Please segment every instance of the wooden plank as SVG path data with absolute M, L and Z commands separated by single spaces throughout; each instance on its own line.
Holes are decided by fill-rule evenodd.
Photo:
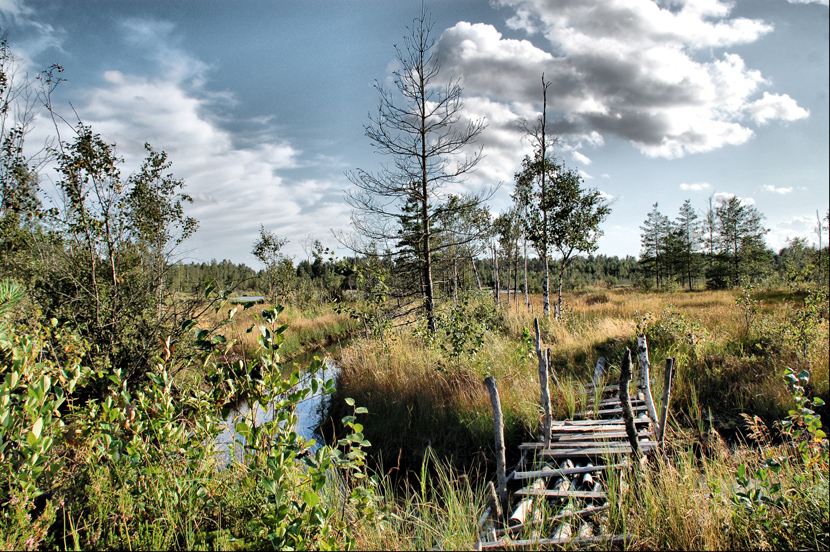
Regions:
M 620 401 L 619 397 L 615 397 L 610 399 L 605 399 L 601 401 L 600 400 L 599 406 L 603 406 L 613 404 L 621 404 Z M 633 399 L 632 404 L 636 403 L 640 403 L 644 404 L 645 402 L 641 400 L 637 399 Z
M 620 414 L 622 413 L 622 408 L 604 409 L 597 411 L 578 412 L 573 416 L 584 416 L 587 414 L 597 415 Z M 635 406 L 637 407 L 632 407 L 632 411 L 637 412 L 643 412 L 649 410 L 647 406 Z
M 628 466 L 627 462 L 613 464 L 565 469 L 547 469 L 531 471 L 516 472 L 514 478 L 517 479 L 528 479 L 542 477 L 550 477 L 566 475 L 579 474 L 602 471 L 609 469 L 623 468 Z
M 624 455 L 631 454 L 632 450 L 629 444 L 624 446 L 614 447 L 588 447 L 568 449 L 546 449 L 538 451 L 538 453 L 548 458 L 590 457 L 600 457 L 606 455 Z M 650 444 L 654 442 L 644 442 L 641 446 L 642 452 L 647 453 L 654 449 L 656 445 Z
M 601 440 L 597 441 L 589 440 L 573 441 L 572 440 L 561 442 L 553 442 L 547 447 L 542 443 L 522 443 L 519 447 L 520 450 L 538 450 L 542 449 L 559 450 L 569 448 L 591 448 L 602 447 L 611 448 L 625 446 L 630 446 L 628 440 Z M 656 445 L 657 441 L 640 441 L 641 445 L 648 444 L 652 444 Z
M 575 440 L 589 440 L 598 441 L 615 439 L 628 436 L 624 429 L 617 431 L 605 431 L 593 433 L 589 432 L 574 432 L 554 435 L 551 442 L 567 442 Z M 638 437 L 653 437 L 654 435 L 651 431 L 645 430 L 638 433 Z
M 504 548 L 517 547 L 533 547 L 538 548 L 541 546 L 562 546 L 567 545 L 578 548 L 584 545 L 595 544 L 603 544 L 608 545 L 621 542 L 625 543 L 633 540 L 633 535 L 611 535 L 607 536 L 601 536 L 570 539 L 529 539 L 523 540 L 501 539 L 491 542 L 481 542 L 475 544 L 482 549 Z
M 567 509 L 562 511 L 554 517 L 547 520 L 548 523 L 559 521 L 571 518 L 589 518 L 600 512 L 608 509 L 609 505 L 607 503 L 599 506 L 593 505 L 578 511 Z M 498 529 L 496 532 L 497 537 L 501 537 L 507 534 L 515 534 L 527 527 L 539 524 L 536 521 L 535 523 L 511 525 L 505 529 Z
M 552 433 L 554 435 L 558 435 L 562 436 L 567 435 L 576 435 L 582 433 L 599 433 L 625 431 L 625 426 L 621 423 L 615 424 L 602 424 L 590 425 L 566 426 L 560 426 L 555 428 Z M 646 424 L 647 420 L 645 419 L 639 424 L 642 426 Z
M 557 422 L 553 425 L 553 430 L 559 430 L 563 428 L 585 426 L 590 426 L 594 425 L 598 426 L 613 425 L 623 425 L 623 420 L 620 418 L 609 419 L 577 420 L 568 420 Z M 634 419 L 635 423 L 647 423 L 651 421 L 645 417 L 640 419 Z
M 524 488 L 516 491 L 514 494 L 518 496 L 544 496 L 550 498 L 582 498 L 599 499 L 608 498 L 605 492 L 584 491 L 561 491 L 548 489 L 528 488 Z

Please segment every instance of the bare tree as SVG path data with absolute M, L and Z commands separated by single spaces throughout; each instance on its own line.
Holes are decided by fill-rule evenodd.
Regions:
M 539 189 L 538 197 L 547 197 L 548 171 L 553 162 L 548 156 L 548 148 L 553 146 L 559 142 L 559 135 L 549 135 L 546 116 L 546 95 L 551 82 L 545 80 L 543 73 L 541 79 L 543 100 L 542 113 L 534 125 L 523 119 L 519 121 L 519 127 L 530 141 L 534 149 L 534 160 L 526 156 L 523 166 L 523 171 L 516 175 L 517 181 L 522 177 L 527 185 L 531 185 L 534 180 L 538 181 Z M 550 244 L 545 233 L 541 233 L 538 240 L 532 240 L 535 248 L 542 258 L 543 262 L 543 316 L 550 316 L 549 266 Z M 546 229 L 548 225 L 548 210 L 543 202 L 540 206 L 541 226 Z
M 435 294 L 433 280 L 433 256 L 437 249 L 457 245 L 457 240 L 440 239 L 435 223 L 438 214 L 452 219 L 451 209 L 461 209 L 480 204 L 486 199 L 487 192 L 471 193 L 453 204 L 448 201 L 448 187 L 472 171 L 482 157 L 481 149 L 472 152 L 466 151 L 485 127 L 483 119 L 461 123 L 462 89 L 457 79 L 451 79 L 444 85 L 439 79 L 440 65 L 433 49 L 435 41 L 431 36 L 433 24 L 424 9 L 405 36 L 403 49 L 396 47 L 396 56 L 402 67 L 394 73 L 397 94 L 375 82 L 381 99 L 378 111 L 365 130 L 377 152 L 392 157 L 392 163 L 384 165 L 377 173 L 360 169 L 346 174 L 356 188 L 347 192 L 347 200 L 354 209 L 352 223 L 356 231 L 371 243 L 381 244 L 377 250 L 414 255 L 420 269 L 420 284 L 429 330 L 435 332 Z M 353 242 L 349 246 L 365 254 L 369 249 Z

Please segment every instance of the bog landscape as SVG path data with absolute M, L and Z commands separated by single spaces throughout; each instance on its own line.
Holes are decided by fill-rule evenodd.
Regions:
M 380 107 L 367 120 L 365 134 L 384 164 L 348 171 L 353 233 L 304 240 L 301 262 L 284 253 L 287 239 L 264 220 L 255 243 L 240 245 L 262 264 L 259 271 L 237 262 L 185 262 L 177 255 L 201 224 L 187 213 L 192 198 L 166 153 L 145 144 L 144 163 L 132 175 L 121 174 L 119 151 L 90 125 L 76 120 L 52 102 L 65 74 L 60 66 L 25 77 L 7 41 L 0 44 L 0 272 L 0 550 L 498 549 L 754 550 L 827 549 L 830 544 L 827 423 L 830 259 L 827 243 L 830 210 L 816 215 L 818 246 L 797 237 L 775 252 L 767 244 L 764 212 L 735 196 L 711 198 L 703 211 L 691 202 L 654 206 L 640 226 L 640 258 L 602 255 L 597 244 L 616 205 L 560 157 L 560 136 L 551 130 L 547 105 L 556 89 L 543 73 L 533 82 L 541 109 L 538 118 L 516 122 L 533 150 L 509 184 L 512 206 L 492 217 L 493 188 L 463 186 L 487 152 L 476 144 L 488 122 L 464 117 L 463 83 L 443 73 L 426 9 L 405 31 L 392 81 L 374 86 Z M 36 155 L 28 142 L 36 108 L 50 114 L 56 131 Z M 54 170 L 54 186 L 45 186 L 45 171 Z

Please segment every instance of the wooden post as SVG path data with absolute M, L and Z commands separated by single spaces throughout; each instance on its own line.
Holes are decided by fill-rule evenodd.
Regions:
M 494 417 L 495 446 L 496 450 L 496 465 L 498 489 L 498 493 L 502 502 L 506 502 L 507 498 L 506 480 L 504 430 L 504 423 L 499 396 L 495 380 L 492 376 L 488 376 L 484 382 L 488 389 L 490 396 Z
M 546 352 L 546 364 L 550 378 L 552 378 L 554 386 L 560 387 L 560 384 L 556 375 L 555 371 L 552 367 L 551 358 L 551 349 L 547 347 Z
M 535 320 L 535 327 L 536 339 L 535 343 L 538 360 L 538 365 L 541 393 L 541 402 L 544 410 L 543 437 L 542 439 L 546 448 L 550 445 L 552 422 L 552 418 L 549 387 L 548 380 L 548 364 L 546 355 L 542 350 L 541 336 L 538 319 L 538 316 Z
M 597 389 L 603 378 L 605 372 L 605 368 L 606 360 L 604 357 L 599 357 L 596 364 L 593 380 L 594 388 L 594 393 L 597 394 L 602 391 Z
M 650 375 L 648 354 L 647 343 L 645 335 L 638 336 L 638 352 L 640 367 L 640 372 L 638 385 L 642 391 L 644 400 L 653 425 L 657 424 L 659 419 L 654 404 L 650 386 Z
M 629 392 L 629 384 L 631 377 L 631 355 L 630 350 L 626 347 L 622 360 L 619 384 L 619 394 L 623 418 L 625 425 L 627 435 L 635 458 L 639 459 L 642 453 L 640 448 L 636 429 L 634 423 L 634 417 Z
M 488 482 L 486 489 L 487 497 L 487 502 L 483 513 L 478 522 L 476 533 L 476 540 L 473 545 L 473 550 L 483 550 L 481 536 L 485 524 L 488 519 L 500 519 L 502 515 L 500 500 L 497 496 L 492 482 Z
M 662 445 L 664 439 L 667 420 L 668 408 L 670 399 L 672 378 L 673 378 L 674 362 L 675 362 L 673 358 L 667 358 L 665 370 L 663 392 L 661 402 L 661 409 L 658 428 L 657 431 L 656 440 Z

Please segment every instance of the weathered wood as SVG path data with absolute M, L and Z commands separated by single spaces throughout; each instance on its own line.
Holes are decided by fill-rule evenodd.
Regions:
M 605 373 L 605 369 L 606 359 L 603 357 L 599 357 L 596 364 L 593 379 L 593 386 L 596 387 L 601 383 Z
M 664 441 L 668 410 L 671 393 L 671 389 L 674 367 L 674 358 L 667 358 L 664 376 L 664 381 L 663 392 L 661 400 L 661 409 L 656 437 L 658 442 L 662 444 Z
M 574 432 L 562 434 L 553 434 L 552 443 L 563 443 L 582 440 L 589 441 L 601 441 L 616 440 L 627 437 L 624 427 L 617 431 L 605 431 L 593 433 L 587 432 Z M 654 437 L 653 433 L 648 430 L 641 430 L 638 434 L 639 437 Z
M 566 475 L 584 474 L 590 472 L 596 472 L 603 471 L 607 469 L 625 468 L 628 464 L 624 462 L 615 464 L 592 466 L 564 469 L 546 469 L 522 472 L 516 472 L 515 479 L 519 480 L 542 477 L 548 477 Z
M 608 448 L 631 447 L 629 440 L 569 440 L 560 442 L 552 442 L 549 446 L 545 447 L 543 443 L 524 443 L 519 445 L 519 450 L 556 450 L 586 448 Z M 658 441 L 643 441 L 638 441 L 640 446 L 656 446 Z
M 585 473 L 582 478 L 582 486 L 585 488 L 590 488 L 593 486 L 595 479 L 594 481 L 593 471 Z M 592 462 L 587 462 L 586 468 L 592 468 L 593 466 Z
M 600 506 L 593 505 L 580 510 L 568 509 L 564 509 L 560 512 L 551 518 L 548 518 L 548 522 L 554 522 L 566 519 L 574 519 L 572 518 L 587 519 L 593 517 L 598 513 L 606 510 L 610 507 L 607 503 Z M 524 529 L 526 525 L 512 525 L 505 529 L 497 530 L 496 535 L 499 537 L 509 534 L 515 534 Z
M 558 378 L 554 369 L 551 362 L 551 349 L 547 348 L 545 353 L 546 361 L 546 365 L 548 369 L 549 374 L 552 379 L 554 384 L 557 388 L 561 387 Z
M 541 392 L 541 402 L 544 410 L 543 433 L 542 440 L 546 443 L 550 443 L 550 438 L 552 423 L 551 405 L 548 381 L 548 365 L 547 358 L 542 349 L 541 336 L 538 317 L 534 319 L 535 329 L 535 346 L 538 359 L 538 368 Z
M 625 431 L 625 426 L 620 419 L 618 423 L 603 425 L 566 426 L 559 426 L 555 428 L 552 433 L 553 437 L 561 437 L 575 434 L 584 433 L 588 434 L 595 433 L 599 433 Z M 648 420 L 642 420 L 641 425 L 648 423 Z M 641 431 L 651 431 L 648 429 L 642 429 Z
M 528 451 L 523 451 L 520 459 L 513 472 L 508 475 L 506 479 L 506 483 L 508 483 L 515 478 L 517 472 L 523 470 L 525 462 L 527 458 Z
M 556 422 L 553 426 L 556 431 L 564 427 L 597 426 L 612 425 L 620 425 L 624 423 L 622 419 L 617 418 L 613 419 L 604 419 L 582 420 L 569 420 Z M 640 423 L 651 423 L 646 417 L 642 418 L 634 418 L 635 424 Z
M 583 491 L 562 491 L 550 489 L 535 489 L 528 487 L 516 491 L 515 494 L 519 496 L 544 496 L 550 498 L 581 498 L 600 499 L 607 498 L 607 494 L 603 492 Z
M 622 414 L 622 406 L 619 408 L 602 409 L 597 411 L 590 411 L 578 412 L 573 415 L 576 416 L 586 416 L 589 414 L 593 415 L 597 415 Z M 649 412 L 650 408 L 646 405 L 639 406 L 632 406 L 632 412 Z
M 542 515 L 542 511 L 536 503 L 535 496 L 529 496 L 520 501 L 508 521 L 509 526 L 525 525 L 529 523 L 533 524 L 541 521 Z M 544 490 L 547 485 L 547 481 L 543 478 L 537 478 L 528 488 L 539 490 Z
M 519 547 L 534 547 L 538 549 L 541 546 L 560 546 L 567 545 L 570 547 L 578 549 L 582 546 L 596 544 L 608 546 L 615 543 L 625 543 L 633 539 L 633 535 L 617 535 L 603 536 L 605 535 L 587 538 L 565 539 L 553 539 L 549 538 L 514 540 L 506 538 L 491 542 L 487 542 L 481 543 L 483 549 Z
M 650 383 L 650 366 L 648 356 L 647 340 L 645 335 L 638 336 L 638 355 L 640 363 L 640 389 L 643 394 L 650 418 L 651 418 L 655 427 L 658 423 L 659 418 L 654 403 Z
M 630 350 L 626 348 L 623 355 L 623 359 L 621 365 L 621 370 L 619 386 L 620 390 L 620 399 L 622 407 L 622 415 L 625 425 L 631 448 L 635 456 L 639 458 L 642 453 L 639 443 L 637 433 L 635 427 L 633 414 L 628 387 L 631 376 L 631 357 Z
M 539 451 L 538 454 L 547 458 L 600 458 L 606 456 L 632 454 L 632 449 L 629 443 L 624 446 L 616 447 L 590 447 L 570 449 L 544 449 Z M 642 453 L 646 453 L 651 452 L 655 447 L 651 445 L 645 444 L 639 447 Z
M 495 380 L 493 376 L 489 376 L 484 380 L 489 392 L 494 418 L 494 426 L 496 457 L 496 467 L 499 497 L 502 502 L 506 502 L 507 496 L 505 466 L 504 422 L 499 395 Z
M 600 401 L 599 405 L 600 407 L 612 405 L 619 405 L 620 401 L 618 396 L 615 397 L 604 399 Z M 631 399 L 632 405 L 638 404 L 636 405 L 642 405 L 646 403 L 638 399 Z

